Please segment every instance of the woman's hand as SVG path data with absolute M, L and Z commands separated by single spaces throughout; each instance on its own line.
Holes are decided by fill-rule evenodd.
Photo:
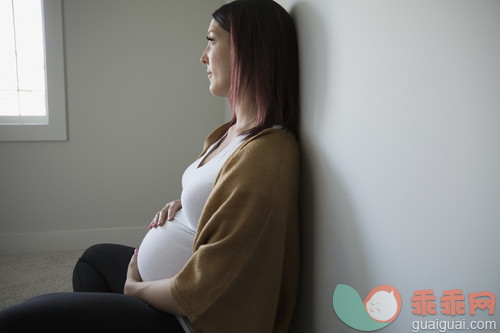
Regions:
M 141 277 L 138 269 L 137 262 L 138 250 L 136 249 L 133 256 L 132 257 L 128 267 L 126 280 L 124 288 L 124 293 L 128 295 L 134 296 L 135 293 L 137 289 L 139 283 L 143 281 Z
M 156 228 L 156 227 L 164 225 L 167 220 L 171 222 L 174 218 L 176 212 L 182 208 L 182 205 L 180 200 L 174 200 L 174 201 L 167 203 L 163 209 L 157 213 L 151 223 L 148 227 L 148 229 Z
M 138 298 L 158 309 L 165 312 L 186 316 L 185 312 L 178 304 L 173 297 L 170 290 L 171 282 L 171 278 L 152 281 L 143 282 L 138 270 L 137 263 L 138 250 L 136 249 L 129 264 L 126 281 L 124 287 L 124 294 Z

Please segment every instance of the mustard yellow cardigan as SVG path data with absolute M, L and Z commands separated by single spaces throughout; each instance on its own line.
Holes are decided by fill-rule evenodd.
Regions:
M 284 332 L 288 330 L 296 299 L 299 269 L 298 202 L 299 180 L 299 149 L 293 133 L 275 129 L 267 129 L 245 140 L 221 168 L 202 213 L 193 246 L 194 254 L 181 271 L 172 280 L 171 291 L 175 300 L 185 311 L 196 332 L 229 332 L 233 333 Z M 206 139 L 202 155 L 215 138 L 219 136 L 227 125 L 223 125 Z

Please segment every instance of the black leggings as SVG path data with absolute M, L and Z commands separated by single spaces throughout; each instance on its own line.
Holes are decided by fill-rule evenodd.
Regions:
M 159 311 L 141 300 L 123 294 L 123 288 L 125 281 L 128 264 L 133 254 L 134 248 L 112 244 L 100 244 L 91 247 L 85 252 L 76 264 L 73 274 L 73 286 L 74 292 L 43 295 L 28 300 L 0 312 L 0 332 L 135 332 L 184 332 L 174 315 Z

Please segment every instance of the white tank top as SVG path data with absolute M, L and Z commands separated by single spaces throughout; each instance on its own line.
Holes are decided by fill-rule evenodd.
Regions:
M 241 135 L 201 167 L 200 165 L 204 159 L 215 147 L 216 143 L 209 148 L 206 153 L 187 168 L 184 173 L 182 179 L 182 191 L 181 200 L 186 220 L 186 226 L 192 230 L 196 231 L 201 214 L 207 200 L 212 190 L 213 184 L 218 173 L 227 159 L 236 149 L 242 143 L 243 139 Z
M 167 221 L 163 226 L 151 229 L 144 238 L 139 248 L 138 261 L 138 267 L 143 281 L 149 281 L 172 277 L 179 272 L 192 255 L 192 250 L 194 238 L 200 217 L 204 206 L 211 192 L 216 176 L 227 159 L 239 146 L 245 138 L 240 136 L 231 143 L 210 160 L 200 167 L 201 162 L 214 148 L 217 143 L 213 144 L 204 155 L 199 158 L 186 169 L 182 178 L 182 192 L 181 197 L 182 209 L 177 212 L 173 221 Z

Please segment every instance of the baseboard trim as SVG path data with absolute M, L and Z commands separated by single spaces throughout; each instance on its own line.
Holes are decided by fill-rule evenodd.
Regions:
M 45 232 L 23 233 L 10 233 L 0 234 L 0 254 L 60 251 L 85 249 L 92 245 L 100 243 L 117 243 L 135 247 L 139 246 L 142 239 L 145 235 L 147 231 L 146 227 L 128 227 L 126 228 L 106 228 L 66 231 Z

